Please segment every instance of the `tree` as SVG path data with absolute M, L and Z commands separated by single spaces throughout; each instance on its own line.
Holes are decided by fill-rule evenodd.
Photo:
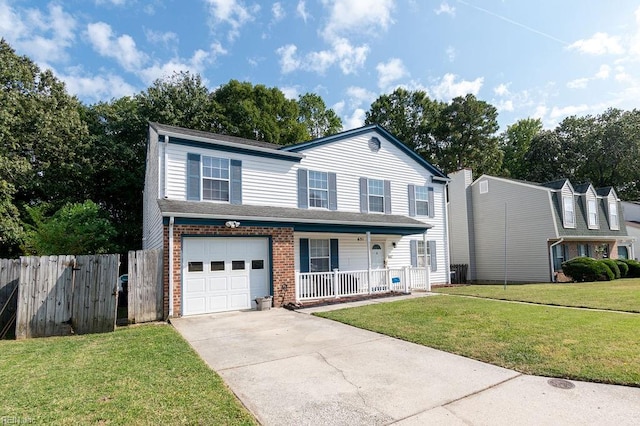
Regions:
M 104 254 L 118 251 L 118 247 L 113 244 L 113 239 L 116 235 L 116 231 L 104 212 L 93 201 L 87 201 L 83 203 L 69 203 L 65 205 L 49 218 L 44 217 L 43 213 L 47 206 L 29 207 L 28 210 L 35 224 L 29 232 L 27 237 L 26 250 L 29 254 L 40 255 L 69 254 L 75 255 L 90 254 Z
M 434 161 L 433 142 L 433 134 L 439 121 L 443 105 L 436 101 L 431 100 L 424 91 L 418 90 L 411 92 L 398 87 L 393 93 L 382 95 L 375 100 L 366 114 L 365 124 L 379 124 L 416 152 L 420 153 L 428 160 Z
M 212 98 L 220 107 L 220 120 L 218 124 L 217 132 L 225 134 L 284 145 L 306 140 L 310 138 L 305 125 L 298 120 L 300 114 L 297 102 L 293 100 L 288 100 L 278 88 L 268 88 L 262 84 L 254 86 L 250 83 L 232 80 L 220 87 L 212 93 Z
M 531 141 L 529 149 L 524 157 L 524 161 L 526 173 L 524 179 L 536 182 L 546 182 L 566 177 L 562 165 L 562 143 L 560 138 L 556 132 L 547 130 L 543 130 L 536 135 Z
M 434 153 L 437 165 L 447 173 L 467 167 L 472 168 L 478 176 L 484 173 L 497 174 L 500 170 L 503 156 L 499 146 L 499 139 L 494 135 L 498 129 L 496 108 L 486 102 L 477 100 L 473 94 L 468 94 L 464 97 L 457 97 L 441 111 L 439 122 L 435 132 Z
M 323 100 L 319 95 L 311 93 L 307 93 L 298 97 L 298 107 L 300 112 L 299 121 L 305 125 L 308 135 L 313 139 L 322 137 L 338 133 L 342 128 L 342 121 L 332 109 L 327 109 Z
M 527 174 L 527 170 L 524 162 L 524 158 L 529 149 L 532 139 L 543 129 L 541 119 L 526 118 L 518 121 L 512 125 L 508 126 L 506 131 L 501 134 L 500 139 L 500 143 L 501 149 L 504 155 L 502 166 L 502 175 L 517 179 L 524 179 Z

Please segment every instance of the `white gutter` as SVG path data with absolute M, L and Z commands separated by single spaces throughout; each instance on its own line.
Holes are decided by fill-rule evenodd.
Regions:
M 550 245 L 549 249 L 551 276 L 551 278 L 552 282 L 556 282 L 555 276 L 554 275 L 555 271 L 554 264 L 553 251 L 553 247 L 564 242 L 564 238 L 560 238 L 560 240 L 559 240 L 554 243 Z
M 169 220 L 169 239 L 168 270 L 169 278 L 168 276 L 169 290 L 169 315 L 170 319 L 174 315 L 173 310 L 173 259 L 174 255 L 173 250 L 174 243 L 173 245 L 174 236 L 173 238 L 174 224 L 174 218 L 172 215 Z
M 446 280 L 447 284 L 451 284 L 451 272 L 450 268 L 451 264 L 450 255 L 450 238 L 449 219 L 448 198 L 447 193 L 448 181 L 444 187 L 444 195 L 445 217 L 445 223 L 444 230 L 446 234 L 446 260 L 445 267 L 450 271 L 446 274 L 447 276 Z

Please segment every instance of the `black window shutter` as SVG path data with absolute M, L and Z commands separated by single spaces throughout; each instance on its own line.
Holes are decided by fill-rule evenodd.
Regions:
M 330 268 L 332 272 L 335 269 L 339 269 L 339 258 L 338 243 L 338 239 L 330 239 Z
M 366 178 L 361 177 L 359 181 L 360 191 L 360 210 L 363 214 L 368 212 L 368 182 Z
M 414 217 L 412 216 L 416 216 L 415 194 L 415 185 L 411 184 L 408 185 L 408 190 L 409 216 Z
M 298 169 L 297 175 L 298 193 L 298 207 L 306 209 L 308 208 L 308 188 L 307 169 Z
M 201 182 L 200 171 L 200 154 L 187 153 L 187 200 L 200 200 L 200 186 Z
M 336 173 L 330 172 L 328 174 L 328 186 L 329 190 L 328 195 L 328 206 L 329 210 L 337 210 L 337 184 Z
M 309 272 L 310 266 L 309 243 L 309 238 L 300 238 L 300 272 Z
M 434 188 L 432 187 L 428 187 L 428 209 L 429 215 L 427 215 L 431 218 L 435 217 L 434 195 Z
M 391 214 L 392 212 L 391 199 L 391 181 L 385 179 L 384 184 L 384 213 L 387 214 Z
M 413 267 L 417 267 L 418 265 L 418 241 L 416 240 L 410 240 L 410 250 L 411 266 Z
M 242 163 L 240 160 L 236 160 L 232 159 L 230 162 L 230 204 L 242 204 Z
M 428 242 L 429 246 L 430 258 L 430 263 L 431 271 L 437 271 L 437 266 L 436 245 L 436 241 L 434 240 L 429 240 Z

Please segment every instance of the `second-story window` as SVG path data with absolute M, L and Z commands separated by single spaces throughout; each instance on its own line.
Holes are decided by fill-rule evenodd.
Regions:
M 368 179 L 368 196 L 369 212 L 375 212 L 384 213 L 384 181 L 382 180 Z
M 609 207 L 610 230 L 619 230 L 619 223 L 618 214 L 617 203 L 613 202 L 612 202 L 608 205 Z
M 309 206 L 311 207 L 328 208 L 328 172 L 309 171 Z
M 587 202 L 588 220 L 588 224 L 589 228 L 598 228 L 598 217 L 596 200 L 588 200 Z
M 429 216 L 429 205 L 428 188 L 423 186 L 422 187 L 416 186 L 415 189 L 416 214 L 420 216 Z
M 225 201 L 229 201 L 229 160 L 224 158 L 204 156 L 202 158 L 202 197 L 204 200 Z
M 562 196 L 563 210 L 563 217 L 564 227 L 571 228 L 575 228 L 575 217 L 574 200 L 572 195 Z

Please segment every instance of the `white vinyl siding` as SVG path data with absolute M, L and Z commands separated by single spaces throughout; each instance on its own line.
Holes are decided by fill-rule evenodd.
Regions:
M 162 215 L 157 203 L 157 199 L 162 196 L 161 189 L 161 184 L 163 181 L 160 167 L 164 159 L 163 150 L 159 148 L 158 135 L 154 130 L 150 128 L 149 133 L 150 140 L 147 149 L 145 177 L 143 196 L 143 232 L 142 249 L 155 249 L 163 247 L 163 234 Z

